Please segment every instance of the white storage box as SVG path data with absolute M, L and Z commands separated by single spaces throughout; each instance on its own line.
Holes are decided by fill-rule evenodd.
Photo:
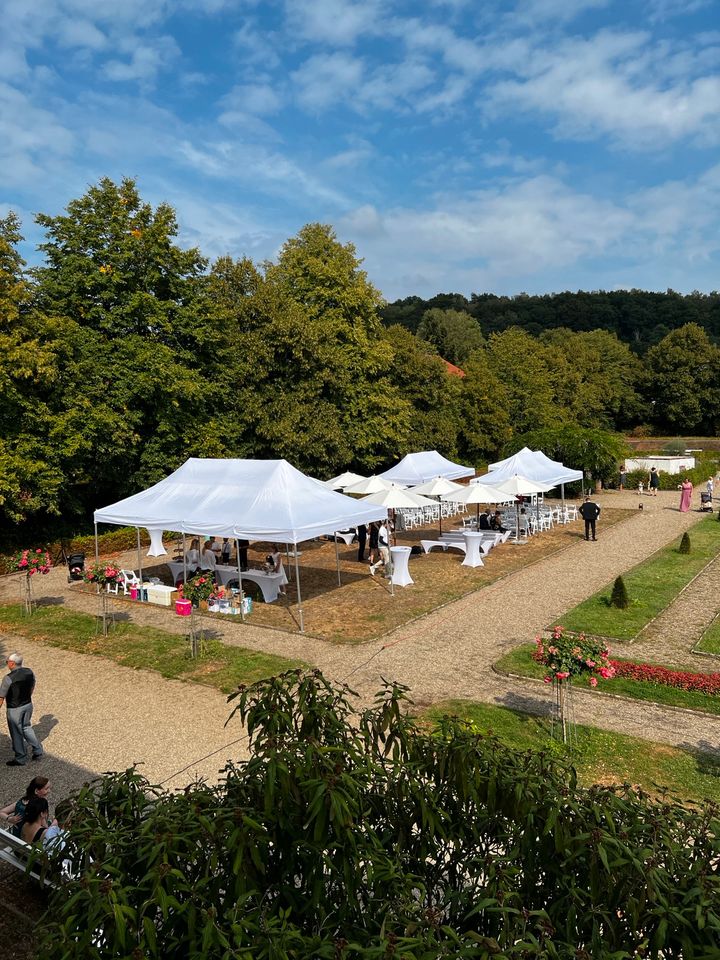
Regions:
M 169 607 L 172 606 L 177 598 L 177 591 L 174 587 L 166 586 L 162 584 L 157 585 L 149 583 L 144 585 L 147 591 L 147 596 L 148 602 Z

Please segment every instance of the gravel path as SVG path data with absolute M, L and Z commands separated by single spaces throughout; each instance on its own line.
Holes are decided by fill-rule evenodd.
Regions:
M 674 538 L 702 517 L 697 513 L 679 514 L 675 494 L 662 494 L 657 498 L 645 498 L 643 511 L 604 531 L 600 518 L 597 543 L 586 543 L 579 534 L 577 544 L 399 629 L 383 639 L 341 648 L 320 640 L 231 622 L 216 628 L 223 641 L 305 660 L 320 667 L 332 678 L 349 681 L 366 703 L 385 677 L 409 685 L 416 703 L 423 705 L 451 698 L 469 698 L 542 713 L 550 707 L 548 691 L 542 684 L 506 679 L 494 673 L 491 666 L 505 650 L 528 640 L 570 608 Z M 220 751 L 214 756 L 175 776 L 169 783 L 177 786 L 199 775 L 213 777 L 226 758 L 243 756 L 243 744 L 224 746 L 242 735 L 239 723 L 223 729 L 229 710 L 223 695 L 202 686 L 161 679 L 148 672 L 134 671 L 98 658 L 62 651 L 27 641 L 22 644 L 27 661 L 37 673 L 36 718 L 48 751 L 47 759 L 36 765 L 57 781 L 53 794 L 61 796 L 93 772 L 121 768 L 139 759 L 151 780 L 163 780 L 209 752 Z M 650 739 L 713 750 L 720 741 L 720 718 L 703 717 L 579 692 L 575 698 L 576 720 Z M 71 606 L 95 611 L 95 600 L 66 586 L 60 569 L 46 578 L 42 591 Z M 183 633 L 186 625 L 163 608 L 132 606 L 132 620 Z M 28 778 L 29 769 L 9 771 L 3 796 L 14 797 Z M 605 494 L 600 501 L 604 508 L 637 506 L 636 494 Z M 0 597 L 16 589 L 7 579 L 0 587 Z M 0 733 L 3 756 L 9 754 L 9 739 Z M 1 648 L 6 655 L 13 640 L 5 637 Z

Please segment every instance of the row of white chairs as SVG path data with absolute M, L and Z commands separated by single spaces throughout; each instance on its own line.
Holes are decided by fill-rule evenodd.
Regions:
M 443 519 L 448 519 L 466 511 L 466 505 L 458 503 L 441 501 L 437 504 L 422 507 L 396 510 L 396 522 L 400 529 L 412 530 Z

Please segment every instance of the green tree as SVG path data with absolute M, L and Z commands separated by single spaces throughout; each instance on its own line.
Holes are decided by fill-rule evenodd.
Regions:
M 391 345 L 394 356 L 390 378 L 405 401 L 413 405 L 409 430 L 404 446 L 398 448 L 397 452 L 399 456 L 412 451 L 435 449 L 451 459 L 457 456 L 457 440 L 459 424 L 459 405 L 462 382 L 459 377 L 448 374 L 444 361 L 432 350 L 431 346 L 420 340 L 404 327 L 395 324 L 385 330 L 383 336 Z
M 444 310 L 436 308 L 426 311 L 417 330 L 417 336 L 431 344 L 440 356 L 454 364 L 462 366 L 470 354 L 484 345 L 484 339 L 477 321 L 466 312 L 450 309 Z
M 57 512 L 63 476 L 48 440 L 48 433 L 53 429 L 53 411 L 46 402 L 53 385 L 58 382 L 63 352 L 62 341 L 65 324 L 47 317 L 33 306 L 31 289 L 24 272 L 25 264 L 17 249 L 22 239 L 19 218 L 12 212 L 0 220 L 0 517 L 15 524 L 39 512 Z
M 353 245 L 339 243 L 330 227 L 311 223 L 284 244 L 276 264 L 267 264 L 254 293 L 248 296 L 240 323 L 253 352 L 253 379 L 242 396 L 253 393 L 259 420 L 255 425 L 256 455 L 287 457 L 303 469 L 321 473 L 354 465 L 369 469 L 396 457 L 397 450 L 405 445 L 410 430 L 411 406 L 392 382 L 393 350 L 383 335 L 377 312 L 381 297 L 360 267 Z
M 39 953 L 43 960 L 262 958 L 277 960 L 443 960 L 621 958 L 714 957 L 720 926 L 720 878 L 713 868 L 720 840 L 714 807 L 684 808 L 665 795 L 658 801 L 624 787 L 579 788 L 573 768 L 543 753 L 514 751 L 455 718 L 444 718 L 434 730 L 409 718 L 405 689 L 389 685 L 358 715 L 349 688 L 332 686 L 318 673 L 291 673 L 239 690 L 237 711 L 247 731 L 249 760 L 227 766 L 216 787 L 200 782 L 174 793 L 151 785 L 134 770 L 105 777 L 79 791 L 63 845 L 50 853 L 54 863 L 69 862 L 73 867 L 51 892 Z
M 496 374 L 486 350 L 479 350 L 470 356 L 464 365 L 465 377 L 461 383 L 459 411 L 460 458 L 477 466 L 495 457 L 512 435 L 511 411 L 512 405 L 509 390 Z
M 620 609 L 628 609 L 630 602 L 626 586 L 623 577 L 619 576 L 614 580 L 610 601 L 610 605 Z
M 569 374 L 568 365 L 560 351 L 545 346 L 529 334 L 517 327 L 513 327 L 500 334 L 491 335 L 488 346 L 488 360 L 497 377 L 504 385 L 507 392 L 509 417 L 514 430 L 521 433 L 529 430 L 560 425 L 569 416 L 565 404 L 558 401 L 558 393 L 565 394 Z
M 673 432 L 682 433 L 699 428 L 715 431 L 720 411 L 720 349 L 710 341 L 705 331 L 698 324 L 690 323 L 670 333 L 648 351 L 646 358 L 648 373 L 646 394 L 653 411 L 653 419 L 660 426 Z

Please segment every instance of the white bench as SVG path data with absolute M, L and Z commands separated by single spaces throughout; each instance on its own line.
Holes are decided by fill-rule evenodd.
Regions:
M 41 880 L 41 873 L 36 862 L 29 871 L 28 866 L 31 856 L 37 848 L 4 829 L 0 829 L 0 858 L 25 874 L 39 881 Z M 47 886 L 54 886 L 51 880 L 46 877 L 43 883 Z
M 442 548 L 445 552 L 450 546 L 459 549 L 463 552 L 466 552 L 466 546 L 464 542 L 451 540 L 424 540 L 423 538 L 420 542 L 423 549 L 426 554 L 431 551 L 433 547 L 438 546 Z

